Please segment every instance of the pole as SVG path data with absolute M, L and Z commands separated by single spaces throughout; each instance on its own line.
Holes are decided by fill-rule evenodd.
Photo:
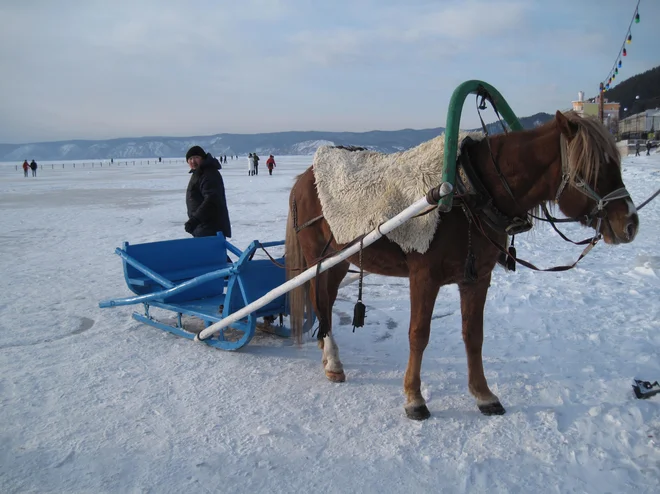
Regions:
M 339 288 L 343 288 L 359 280 L 360 276 L 360 273 L 351 273 L 344 278 L 340 284 Z M 369 273 L 365 271 L 362 275 L 363 279 L 369 275 Z
M 603 122 L 604 124 L 604 86 L 602 82 L 600 83 L 599 98 L 598 117 L 602 124 Z
M 269 303 L 276 298 L 285 294 L 315 277 L 317 273 L 317 265 L 314 265 L 295 277 L 239 310 L 217 322 L 205 329 L 196 336 L 195 341 L 203 340 Z M 436 202 L 432 202 L 425 196 L 389 220 L 382 224 L 363 238 L 362 246 L 366 247 L 421 212 L 430 208 L 431 204 L 435 207 Z M 340 263 L 360 250 L 362 244 L 358 243 L 321 262 L 318 268 L 318 273 L 323 272 Z M 453 192 L 453 186 L 449 183 L 444 181 L 439 188 L 440 198 L 447 196 Z

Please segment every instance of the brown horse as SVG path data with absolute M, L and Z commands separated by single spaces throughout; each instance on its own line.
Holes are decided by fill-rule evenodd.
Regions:
M 573 114 L 557 112 L 553 120 L 535 129 L 489 137 L 463 148 L 462 154 L 489 194 L 495 209 L 508 218 L 524 218 L 547 202 L 556 202 L 562 213 L 600 231 L 607 244 L 631 243 L 638 230 L 637 212 L 622 182 L 619 154 L 613 138 L 598 120 Z M 396 244 L 384 237 L 362 251 L 362 265 L 365 271 L 376 274 L 410 278 L 409 358 L 404 378 L 405 410 L 409 418 L 420 420 L 428 418 L 430 413 L 420 391 L 422 358 L 429 339 L 433 308 L 441 286 L 455 283 L 459 287 L 462 318 L 462 334 L 467 354 L 469 390 L 475 398 L 480 411 L 486 415 L 506 413 L 498 397 L 491 392 L 484 375 L 482 356 L 484 307 L 493 269 L 501 252 L 497 247 L 506 243 L 508 233 L 481 219 L 481 212 L 473 211 L 468 202 L 458 197 L 450 211 L 441 215 L 432 243 L 424 254 L 414 251 L 406 253 Z M 297 178 L 290 194 L 290 207 L 286 235 L 286 263 L 289 277 L 295 276 L 304 267 L 315 264 L 320 257 L 344 246 L 335 242 L 327 221 L 317 218 L 323 214 L 315 187 L 314 169 L 310 167 Z M 333 382 L 344 382 L 345 376 L 331 328 L 332 309 L 340 283 L 348 271 L 350 262 L 343 261 L 290 294 L 291 326 L 299 342 L 305 308 L 312 306 L 319 320 L 319 343 L 325 375 Z M 466 276 L 466 255 L 472 253 L 472 276 Z M 357 254 L 349 259 L 356 266 L 359 261 Z

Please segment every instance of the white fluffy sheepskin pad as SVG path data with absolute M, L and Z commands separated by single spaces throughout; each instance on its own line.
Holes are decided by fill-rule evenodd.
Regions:
M 432 188 L 440 184 L 442 174 L 445 136 L 443 134 L 416 147 L 399 153 L 387 154 L 371 151 L 351 151 L 328 146 L 319 147 L 312 161 L 318 195 L 326 219 L 337 242 L 346 243 L 363 234 L 370 232 L 380 224 L 388 220 L 425 195 Z M 411 219 L 386 235 L 392 241 L 398 244 L 404 252 L 416 251 L 423 254 L 429 247 L 437 227 L 439 215 L 437 209 L 426 215 Z M 477 140 L 484 138 L 482 134 L 460 133 L 459 142 L 468 135 Z

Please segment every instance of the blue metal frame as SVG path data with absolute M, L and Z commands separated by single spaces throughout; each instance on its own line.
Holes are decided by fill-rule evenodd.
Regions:
M 205 274 L 184 282 L 171 288 L 162 290 L 148 294 L 131 297 L 103 301 L 99 303 L 99 308 L 104 308 L 135 304 L 140 303 L 156 301 L 170 296 L 179 294 L 204 283 L 222 277 L 226 277 L 235 273 L 235 268 L 226 268 L 220 270 Z
M 158 283 L 165 288 L 172 288 L 176 285 L 160 275 L 129 256 L 126 251 L 128 243 L 124 242 L 124 249 L 116 248 L 115 253 L 120 256 L 125 263 L 130 265 L 150 278 Z M 133 280 L 133 284 L 137 281 Z
M 181 315 L 184 314 L 194 316 L 203 320 L 206 327 L 221 320 L 223 316 L 215 316 L 210 314 L 184 308 L 180 306 L 176 306 L 154 302 L 149 305 L 167 310 L 172 310 L 177 311 L 177 327 L 161 322 L 149 315 L 148 310 L 149 304 L 145 304 L 145 315 L 135 312 L 131 315 L 135 320 L 155 327 L 180 337 L 186 338 L 191 340 L 195 339 L 196 333 L 188 331 L 184 329 L 181 321 Z M 217 348 L 230 351 L 237 350 L 249 342 L 254 336 L 256 325 L 256 319 L 253 324 L 241 322 L 235 323 L 228 329 L 242 331 L 243 335 L 237 341 L 229 341 L 224 338 L 224 331 L 221 331 L 218 336 L 212 337 L 202 341 L 207 345 Z
M 184 329 L 181 320 L 182 313 L 202 320 L 207 327 L 252 302 L 249 287 L 254 291 L 270 290 L 278 286 L 277 279 L 269 279 L 273 268 L 269 265 L 251 264 L 271 261 L 251 260 L 258 249 L 284 245 L 284 241 L 259 242 L 255 240 L 243 251 L 221 237 L 223 241 L 217 244 L 238 257 L 237 261 L 224 268 L 205 273 L 179 282 L 172 280 L 148 266 L 148 258 L 141 262 L 130 255 L 128 242 L 124 242 L 123 249 L 117 248 L 115 252 L 122 260 L 126 282 L 136 296 L 101 301 L 98 307 L 105 308 L 143 303 L 145 313 L 133 312 L 132 317 L 136 320 L 181 337 L 193 340 L 197 334 Z M 288 304 L 285 296 L 281 296 L 267 306 L 256 311 L 210 338 L 202 340 L 207 345 L 225 350 L 236 350 L 247 344 L 255 334 L 257 317 L 288 315 Z M 195 288 L 221 278 L 226 279 L 221 293 L 202 299 L 186 299 L 185 294 Z M 177 316 L 176 325 L 166 324 L 152 317 L 149 312 L 150 306 L 175 312 Z M 289 337 L 291 333 L 288 327 L 275 325 L 268 329 L 273 334 Z M 206 239 L 204 244 L 195 243 L 195 239 L 186 239 L 190 244 L 192 260 L 195 255 L 195 245 L 204 246 L 207 256 L 209 243 L 214 241 Z M 163 254 L 167 255 L 168 241 L 156 246 L 162 262 Z M 128 265 L 147 277 L 139 279 L 129 276 Z M 226 339 L 230 332 L 239 331 L 243 333 L 236 341 Z M 264 268 L 271 273 L 257 278 L 255 273 Z M 213 257 L 226 258 L 226 253 L 213 251 Z M 138 248 L 150 248 L 155 243 L 147 244 L 138 244 Z M 175 240 L 177 247 L 181 247 L 181 240 Z M 177 302 L 168 301 L 176 295 Z M 218 285 L 208 285 L 214 291 Z M 222 313 L 216 310 L 222 306 Z

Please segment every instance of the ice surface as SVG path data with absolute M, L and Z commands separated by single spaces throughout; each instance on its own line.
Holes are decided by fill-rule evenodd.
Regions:
M 443 287 L 437 300 L 431 338 L 422 369 L 423 390 L 433 417 L 421 424 L 405 418 L 402 384 L 407 358 L 408 299 L 407 280 L 370 276 L 365 279 L 366 326 L 352 333 L 350 321 L 358 287 L 343 288 L 334 311 L 335 332 L 348 382 L 334 385 L 325 379 L 314 339 L 299 348 L 278 337 L 259 333 L 246 348 L 234 353 L 212 349 L 135 322 L 130 316 L 132 307 L 99 310 L 98 300 L 127 295 L 119 258 L 112 253 L 125 240 L 135 243 L 184 237 L 185 189 L 189 176 L 184 162 L 138 162 L 134 165 L 53 164 L 45 163 L 37 178 L 24 178 L 19 163 L 0 164 L 0 492 L 312 492 L 335 493 L 372 492 L 559 492 L 660 493 L 660 396 L 643 401 L 633 398 L 631 378 L 660 379 L 660 198 L 641 211 L 640 232 L 634 243 L 622 246 L 599 244 L 577 269 L 563 273 L 535 273 L 520 267 L 516 273 L 495 270 L 486 308 L 484 358 L 487 379 L 507 410 L 503 417 L 482 417 L 467 389 L 466 359 L 460 332 L 458 293 L 454 286 Z M 229 160 L 223 168 L 235 244 L 245 248 L 251 240 L 283 239 L 291 180 L 312 162 L 310 156 L 278 157 L 274 175 L 247 176 L 247 159 Z M 582 249 L 563 242 L 547 227 L 516 238 L 518 255 L 544 267 L 573 261 Z M 660 186 L 660 154 L 624 158 L 623 177 L 637 204 Z M 590 233 L 578 227 L 565 227 L 575 239 Z

